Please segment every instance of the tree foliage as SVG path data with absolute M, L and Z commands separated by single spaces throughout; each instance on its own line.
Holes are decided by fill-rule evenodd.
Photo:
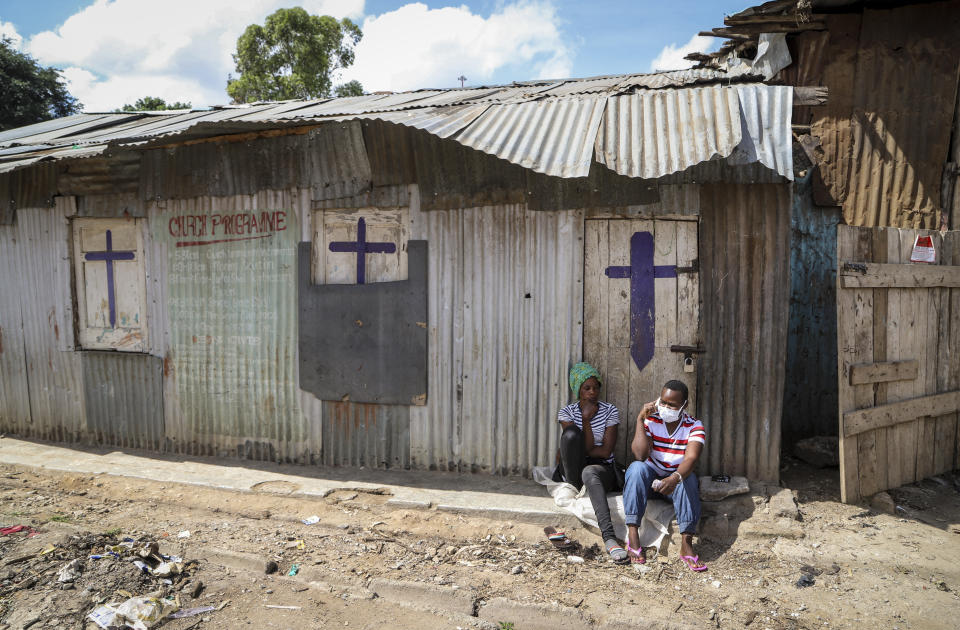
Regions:
M 337 86 L 334 91 L 336 96 L 340 97 L 353 96 L 362 96 L 364 93 L 363 88 L 360 82 L 356 80 L 353 80 Z
M 330 96 L 333 90 L 332 80 L 336 72 L 351 65 L 354 60 L 354 48 L 363 36 L 360 28 L 349 19 L 338 20 L 330 16 L 311 15 L 301 8 L 280 9 L 267 17 L 264 25 L 250 24 L 237 42 L 237 51 L 233 56 L 239 77 L 228 78 L 227 93 L 237 103 L 265 100 L 280 100 L 314 98 Z M 362 88 L 358 82 L 354 81 L 337 88 L 362 94 Z
M 192 104 L 189 102 L 177 102 L 167 103 L 163 98 L 150 96 L 146 96 L 136 100 L 133 105 L 125 104 L 123 107 L 115 111 L 122 112 L 145 111 L 158 111 L 188 109 L 192 109 Z
M 53 118 L 79 113 L 82 109 L 80 102 L 69 94 L 65 82 L 58 69 L 51 67 L 44 68 L 31 56 L 17 50 L 9 38 L 3 37 L 0 41 L 0 131 L 36 123 Z

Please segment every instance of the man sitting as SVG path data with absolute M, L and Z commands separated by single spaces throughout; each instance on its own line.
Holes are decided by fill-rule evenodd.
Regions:
M 648 498 L 655 496 L 672 500 L 681 537 L 680 558 L 691 571 L 703 571 L 707 568 L 694 553 L 692 542 L 701 511 L 698 482 L 693 470 L 705 444 L 705 431 L 702 424 L 684 411 L 688 401 L 688 388 L 682 381 L 670 380 L 664 386 L 658 400 L 646 404 L 638 415 L 636 431 L 630 447 L 636 460 L 627 468 L 623 499 L 628 534 L 627 552 L 633 563 L 645 563 L 645 558 L 639 541 L 638 526 L 645 511 Z

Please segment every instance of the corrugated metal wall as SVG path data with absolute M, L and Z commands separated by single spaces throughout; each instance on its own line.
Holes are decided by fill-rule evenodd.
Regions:
M 702 470 L 712 473 L 742 474 L 754 479 L 777 480 L 779 476 L 780 429 L 790 289 L 789 249 L 790 245 L 790 186 L 779 185 L 701 185 L 701 294 L 703 302 L 701 325 L 706 352 L 698 371 L 699 413 L 707 429 L 707 445 Z
M 88 435 L 97 443 L 125 447 L 146 448 L 164 451 L 165 441 L 163 414 L 162 359 L 147 354 L 110 352 L 80 352 L 84 387 L 84 400 Z
M 820 168 L 826 195 L 816 199 L 821 205 L 842 204 L 846 224 L 864 226 L 892 226 L 934 229 L 941 227 L 941 175 L 946 161 L 957 90 L 960 61 L 960 2 L 953 0 L 887 9 L 865 9 L 861 16 L 829 16 L 830 42 L 822 82 L 830 88 L 828 105 L 813 110 L 812 134 L 820 138 L 824 157 Z
M 529 471 L 530 467 L 552 463 L 558 437 L 557 409 L 567 402 L 567 371 L 572 361 L 579 360 L 582 346 L 582 212 L 533 212 L 522 206 L 488 207 L 424 213 L 414 225 L 414 236 L 429 240 L 429 378 L 427 406 L 411 408 L 411 463 L 418 467 L 504 473 Z
M 811 178 L 810 174 L 795 182 L 791 219 L 790 263 L 791 290 L 782 427 L 782 442 L 788 450 L 796 440 L 817 435 L 837 435 L 837 381 L 836 244 L 837 226 L 841 219 L 839 207 L 817 207 L 812 201 Z
M 207 196 L 151 202 L 147 206 L 149 226 L 146 254 L 149 314 L 148 333 L 152 353 L 163 358 L 164 420 L 168 448 L 176 452 L 233 456 L 279 461 L 310 461 L 312 453 L 320 453 L 320 445 L 311 441 L 322 436 L 309 425 L 321 420 L 303 415 L 297 371 L 295 259 L 296 244 L 303 238 L 303 222 L 309 223 L 309 190 L 262 191 L 255 195 Z M 269 250 L 246 252 L 260 259 L 271 256 L 277 259 L 277 273 L 288 274 L 280 281 L 264 281 L 259 274 L 247 274 L 250 281 L 226 282 L 233 291 L 218 292 L 219 276 L 233 276 L 230 263 L 218 270 L 216 263 L 201 257 L 201 266 L 187 268 L 171 254 L 176 253 L 166 233 L 171 216 L 281 209 L 288 211 L 289 234 L 275 236 Z M 216 251 L 203 247 L 202 257 Z M 250 335 L 259 341 L 249 344 Z
M 82 205 L 94 216 L 115 216 L 114 199 L 95 203 L 97 194 L 62 197 L 56 208 L 20 211 L 14 226 L 0 226 L 3 293 L 22 296 L 16 309 L 6 299 L 0 310 L 0 388 L 15 395 L 29 387 L 28 406 L 4 406 L 3 428 L 25 435 L 75 440 L 84 435 L 101 442 L 187 453 L 346 465 L 399 466 L 511 473 L 552 462 L 558 436 L 556 409 L 568 401 L 567 370 L 582 350 L 584 208 L 603 213 L 678 205 L 677 214 L 691 213 L 690 188 L 622 178 L 603 168 L 586 178 L 561 182 L 541 175 L 497 179 L 506 162 L 462 147 L 483 168 L 445 171 L 442 146 L 417 157 L 374 148 L 357 172 L 378 185 L 356 190 L 354 172 L 311 159 L 299 166 L 300 188 L 270 189 L 292 177 L 266 168 L 252 184 L 240 176 L 263 167 L 263 150 L 245 152 L 236 147 L 179 146 L 173 153 L 192 169 L 159 164 L 160 171 L 142 175 L 140 199 L 148 224 L 144 245 L 149 353 L 160 359 L 163 399 L 162 442 L 155 416 L 135 413 L 113 420 L 118 408 L 150 406 L 153 389 L 125 402 L 126 392 L 140 383 L 152 387 L 156 364 L 147 359 L 130 374 L 114 378 L 124 359 L 108 353 L 85 365 L 73 350 L 72 278 L 68 216 L 77 216 Z M 378 406 L 320 401 L 298 389 L 296 343 L 278 342 L 276 354 L 251 357 L 269 373 L 252 370 L 235 353 L 212 351 L 198 354 L 193 376 L 210 369 L 232 387 L 237 370 L 263 413 L 237 418 L 215 398 L 183 386 L 184 367 L 177 354 L 179 330 L 169 315 L 174 296 L 195 301 L 199 316 L 210 311 L 204 282 L 171 290 L 175 269 L 170 242 L 161 236 L 171 214 L 289 208 L 298 226 L 292 242 L 310 240 L 313 209 L 410 205 L 411 237 L 429 241 L 429 393 L 426 407 Z M 705 305 L 703 329 L 709 352 L 701 373 L 700 409 L 710 431 L 708 467 L 776 479 L 786 326 L 787 264 L 775 256 L 786 251 L 788 185 L 706 185 L 694 203 L 703 213 L 701 260 Z M 278 339 L 295 330 L 296 304 L 288 287 L 273 294 L 253 280 L 239 299 L 256 293 L 276 302 Z M 510 202 L 475 204 L 486 186 L 505 181 L 507 199 L 517 193 L 578 209 L 550 211 Z M 366 141 L 393 133 L 391 125 L 372 123 Z M 164 160 L 167 148 L 145 152 L 140 167 Z M 423 188 L 403 179 L 410 173 L 428 181 L 430 200 L 421 200 Z M 204 335 L 228 334 L 227 319 L 210 324 Z M 96 389 L 107 379 L 125 382 L 122 392 Z M 220 196 L 195 195 L 205 177 Z M 199 156 L 210 150 L 218 154 L 208 174 Z M 295 151 L 278 139 L 269 139 L 270 151 Z M 413 169 L 390 167 L 391 158 L 410 159 Z M 414 150 L 416 142 L 397 142 L 398 151 Z M 296 158 L 289 155 L 274 165 L 282 170 Z M 710 167 L 703 176 L 707 181 L 722 170 Z M 85 186 L 100 186 L 99 170 Z M 350 127 L 350 142 L 358 143 L 357 127 Z M 725 357 L 710 367 L 710 357 Z
M 0 226 L 0 294 L 3 304 L 0 313 L 4 350 L 0 360 L 0 379 L 5 398 L 0 410 L 3 430 L 31 437 L 72 441 L 85 431 L 80 355 L 72 351 L 73 318 L 71 289 L 73 269 L 70 259 L 69 224 L 65 216 L 69 210 L 65 203 L 53 208 L 27 208 L 18 210 L 15 226 Z

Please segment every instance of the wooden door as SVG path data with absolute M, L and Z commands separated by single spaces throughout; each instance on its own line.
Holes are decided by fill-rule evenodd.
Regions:
M 666 380 L 677 379 L 686 382 L 690 391 L 689 412 L 696 415 L 696 354 L 689 355 L 690 362 L 685 366 L 685 353 L 671 351 L 671 346 L 699 347 L 700 302 L 699 297 L 697 221 L 666 220 L 589 219 L 586 223 L 584 290 L 584 360 L 596 366 L 604 380 L 602 397 L 619 408 L 621 421 L 616 454 L 618 460 L 626 464 L 633 459 L 628 447 L 634 431 L 636 418 L 643 404 L 656 398 Z
M 839 226 L 837 290 L 839 427 L 842 501 L 851 503 L 885 489 L 892 488 L 960 467 L 957 412 L 960 408 L 960 276 L 960 232 L 945 232 Z M 937 255 L 935 264 L 910 263 L 916 235 L 931 236 Z

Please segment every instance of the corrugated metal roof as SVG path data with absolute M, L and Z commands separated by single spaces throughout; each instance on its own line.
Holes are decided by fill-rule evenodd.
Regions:
M 623 174 L 656 178 L 714 157 L 728 157 L 741 139 L 733 111 L 738 105 L 751 143 L 737 158 L 757 161 L 789 178 L 792 143 L 789 110 L 782 107 L 784 97 L 789 105 L 790 88 L 751 84 L 730 85 L 732 77 L 713 69 L 691 69 L 668 72 L 526 82 L 503 86 L 420 91 L 318 100 L 229 106 L 204 111 L 149 113 L 84 114 L 0 133 L 0 172 L 21 168 L 39 159 L 60 159 L 98 155 L 107 147 L 144 145 L 347 119 L 377 119 L 413 127 L 491 154 L 534 171 L 557 177 L 585 177 L 594 158 Z M 653 152 L 647 139 L 657 136 L 661 142 Z M 649 106 L 655 115 L 631 116 Z M 601 125 L 604 129 L 602 143 L 594 143 Z M 690 86 L 711 83 L 709 88 Z
M 736 90 L 717 86 L 679 90 L 645 90 L 630 95 L 611 97 L 604 119 L 603 132 L 597 142 L 597 159 L 616 172 L 626 176 L 650 179 L 683 170 L 698 163 L 730 155 L 742 139 L 739 115 L 739 100 Z

